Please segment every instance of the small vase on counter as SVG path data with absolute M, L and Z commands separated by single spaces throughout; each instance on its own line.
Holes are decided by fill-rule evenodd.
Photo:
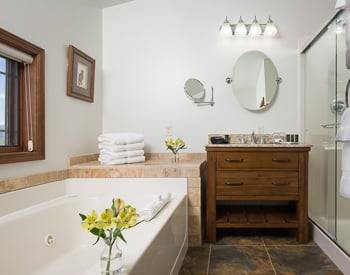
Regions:
M 173 154 L 172 162 L 174 163 L 178 163 L 179 161 L 179 156 L 178 152 L 182 149 L 185 149 L 185 143 L 183 140 L 179 138 L 175 139 L 170 138 L 165 141 L 166 149 L 171 151 Z

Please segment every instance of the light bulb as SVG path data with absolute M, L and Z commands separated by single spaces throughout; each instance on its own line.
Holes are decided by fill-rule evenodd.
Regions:
M 270 16 L 266 26 L 264 33 L 264 35 L 269 37 L 273 37 L 277 35 L 278 31 L 276 26 L 272 20 Z
M 236 26 L 234 33 L 235 36 L 246 36 L 247 34 L 247 28 L 242 19 L 242 18 L 241 16 Z
M 260 25 L 257 20 L 256 17 L 255 17 L 250 28 L 249 33 L 250 36 L 260 36 L 262 34 L 262 30 Z
M 222 35 L 227 37 L 232 35 L 233 34 L 232 31 L 231 25 L 227 17 L 226 18 L 223 24 L 222 24 L 220 28 L 220 32 Z

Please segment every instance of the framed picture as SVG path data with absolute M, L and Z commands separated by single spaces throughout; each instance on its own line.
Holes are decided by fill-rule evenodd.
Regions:
M 67 88 L 67 95 L 76 98 L 89 102 L 94 102 L 94 90 L 95 68 L 95 60 L 70 44 L 68 51 L 68 65 Z

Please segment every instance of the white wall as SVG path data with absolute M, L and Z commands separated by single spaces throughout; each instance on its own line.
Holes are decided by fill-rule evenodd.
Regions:
M 145 133 L 149 151 L 164 151 L 165 126 L 173 126 L 174 135 L 182 137 L 187 143 L 190 151 L 202 151 L 209 133 L 248 132 L 262 126 L 266 132 L 280 131 L 295 132 L 300 131 L 298 112 L 298 60 L 297 56 L 298 40 L 307 34 L 315 32 L 334 11 L 334 0 L 301 0 L 291 1 L 269 0 L 221 0 L 136 0 L 125 4 L 103 9 L 103 70 L 104 76 L 103 128 L 105 132 L 116 131 L 137 131 Z M 270 109 L 263 113 L 253 113 L 242 109 L 233 94 L 232 87 L 225 84 L 225 78 L 231 75 L 233 66 L 238 57 L 248 50 L 261 50 L 273 60 L 283 80 L 277 99 Z M 241 14 L 246 21 L 252 20 L 255 14 L 263 22 L 270 14 L 278 25 L 282 38 L 273 40 L 223 39 L 217 31 L 227 14 L 232 21 L 237 21 Z M 204 82 L 208 92 L 212 84 L 215 88 L 215 99 L 216 103 L 214 107 L 198 107 L 187 98 L 183 91 L 184 82 L 193 76 Z
M 25 175 L 51 170 L 66 169 L 68 162 L 68 156 L 92 152 L 96 152 L 96 137 L 101 131 L 102 112 L 101 107 L 101 72 L 102 50 L 102 11 L 97 0 L 90 0 L 1 0 L 1 6 L 0 27 L 9 31 L 45 49 L 46 53 L 46 113 L 46 160 L 12 164 L 0 165 L 0 178 Z M 67 47 L 70 43 L 74 45 L 96 59 L 95 103 L 91 104 L 75 99 L 66 96 Z

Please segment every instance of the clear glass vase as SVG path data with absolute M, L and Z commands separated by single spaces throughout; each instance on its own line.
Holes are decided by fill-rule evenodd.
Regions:
M 105 246 L 100 258 L 101 264 L 101 274 L 104 275 L 115 275 L 121 272 L 122 270 L 122 253 L 121 249 L 120 249 L 117 244 L 117 240 L 112 246 L 109 242 L 110 241 L 105 241 Z
M 177 153 L 173 153 L 172 163 L 173 162 L 174 163 L 178 163 L 179 161 L 179 154 Z

